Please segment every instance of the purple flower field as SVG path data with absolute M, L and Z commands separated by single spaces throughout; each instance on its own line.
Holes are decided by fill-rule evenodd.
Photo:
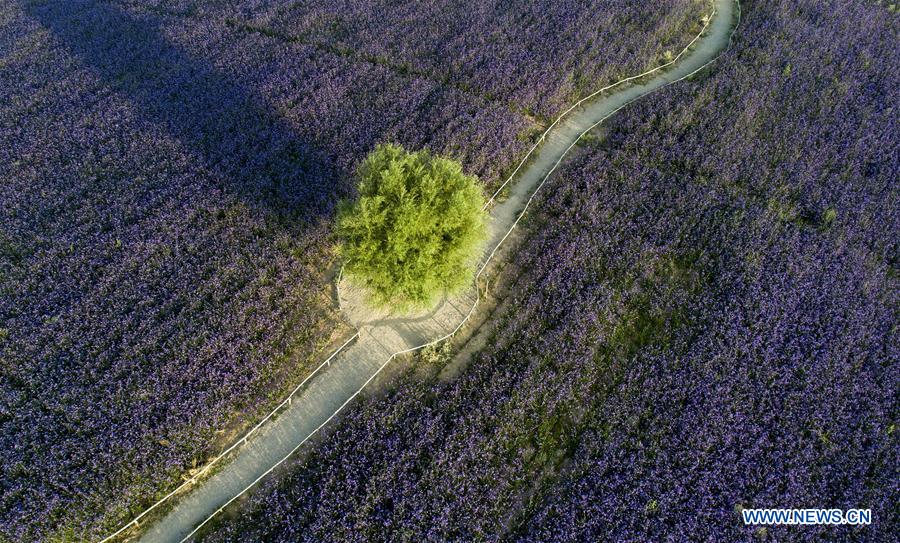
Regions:
M 899 28 L 894 9 L 869 1 L 761 0 L 743 2 L 743 19 L 731 50 L 708 72 L 627 108 L 616 117 L 605 140 L 589 139 L 548 185 L 507 277 L 512 293 L 493 315 L 489 342 L 454 379 L 423 375 L 423 364 L 441 365 L 423 356 L 379 394 L 357 403 L 316 447 L 205 534 L 208 542 L 387 541 L 891 541 L 900 530 L 897 414 L 900 409 L 897 299 L 900 196 L 895 179 L 900 167 L 895 108 L 900 90 L 894 59 Z M 745 528 L 738 512 L 751 507 L 872 508 L 872 526 Z
M 659 63 L 666 50 L 678 50 L 689 38 L 706 6 L 693 0 L 639 4 L 607 0 L 592 5 L 544 2 L 515 7 L 497 2 L 500 31 L 486 12 L 471 20 L 461 5 L 411 3 L 378 20 L 383 42 L 365 33 L 374 15 L 368 2 L 342 3 L 346 27 L 329 26 L 324 8 L 281 2 L 0 1 L 0 439 L 0 540 L 31 541 L 103 533 L 174 486 L 186 472 L 217 452 L 227 437 L 217 432 L 251 424 L 345 332 L 332 305 L 328 271 L 334 260 L 331 223 L 336 202 L 352 193 L 351 169 L 377 142 L 390 141 L 450 154 L 493 187 L 528 148 L 541 122 L 573 97 L 627 71 Z M 416 5 L 422 34 L 411 37 L 401 24 Z M 431 24 L 440 13 L 448 17 L 452 37 Z M 589 40 L 578 43 L 585 28 L 593 29 Z M 521 62 L 527 51 L 536 64 Z
M 666 0 L 655 2 L 652 12 L 643 3 L 626 0 L 608 0 L 591 7 L 577 1 L 533 2 L 528 0 L 477 2 L 409 2 L 398 5 L 394 2 L 347 0 L 326 3 L 315 0 L 261 3 L 265 7 L 250 11 L 254 16 L 241 20 L 250 27 L 306 43 L 313 44 L 440 82 L 492 102 L 501 102 L 514 111 L 550 118 L 596 88 L 658 65 L 666 52 L 677 53 L 684 45 L 685 34 L 698 29 L 698 14 L 709 10 L 704 0 Z

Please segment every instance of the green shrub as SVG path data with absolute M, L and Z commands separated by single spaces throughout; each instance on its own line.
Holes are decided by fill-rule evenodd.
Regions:
M 837 217 L 837 212 L 834 208 L 828 207 L 824 212 L 822 216 L 822 227 L 827 228 L 831 226 L 834 222 Z
M 457 162 L 433 155 L 427 151 L 409 152 L 397 145 L 380 145 L 358 167 L 359 196 L 356 202 L 343 202 L 338 210 L 337 229 L 341 241 L 340 250 L 348 277 L 368 288 L 376 304 L 404 308 L 430 305 L 445 291 L 456 291 L 471 281 L 477 253 L 486 234 L 484 199 L 480 184 L 475 177 L 465 175 Z

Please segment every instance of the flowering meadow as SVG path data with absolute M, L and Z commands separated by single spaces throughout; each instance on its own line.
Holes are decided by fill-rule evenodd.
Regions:
M 268 481 L 203 537 L 205 542 L 438 541 L 891 541 L 900 530 L 897 414 L 899 409 L 900 355 L 897 338 L 898 241 L 900 234 L 896 105 L 900 88 L 894 61 L 900 24 L 890 6 L 865 0 L 747 0 L 732 48 L 708 71 L 629 107 L 614 119 L 604 139 L 589 138 L 546 187 L 528 224 L 529 231 L 504 275 L 511 292 L 494 313 L 487 343 L 452 379 L 444 375 L 439 355 L 423 356 L 379 393 L 357 402 L 327 434 L 280 477 Z M 744 527 L 739 517 L 742 508 L 870 508 L 874 519 L 871 526 Z
M 254 14 L 244 20 L 252 28 L 387 66 L 447 85 L 490 102 L 501 102 L 513 110 L 547 119 L 604 84 L 653 68 L 682 49 L 685 36 L 700 29 L 700 14 L 710 11 L 706 0 L 664 0 L 655 2 L 652 10 L 633 0 L 608 0 L 589 7 L 582 1 L 535 2 L 527 0 L 477 2 L 463 1 L 394 2 L 381 0 L 342 0 L 331 2 L 302 0 L 288 3 L 260 3 L 266 7 L 250 11 Z
M 539 123 L 526 110 L 550 114 L 572 93 L 630 68 L 658 62 L 665 52 L 687 42 L 705 6 L 693 0 L 669 0 L 632 6 L 618 0 L 601 0 L 592 6 L 539 1 L 500 10 L 507 41 L 492 37 L 491 57 L 477 58 L 484 38 L 496 30 L 488 14 L 470 21 L 463 5 L 414 2 L 379 16 L 384 43 L 360 33 L 372 14 L 365 1 L 341 6 L 354 20 L 336 35 L 313 23 L 318 3 L 256 2 L 35 0 L 0 3 L 0 540 L 43 541 L 102 534 L 137 513 L 229 441 L 225 431 L 252 423 L 286 390 L 291 388 L 344 330 L 332 305 L 328 271 L 334 262 L 332 224 L 336 201 L 352 193 L 352 167 L 379 142 L 390 141 L 452 155 L 491 186 L 524 154 Z M 422 17 L 451 16 L 459 35 L 434 34 L 434 19 L 421 20 L 422 35 L 410 35 L 403 22 L 414 7 L 429 5 Z M 524 50 L 542 60 L 513 73 Z M 569 31 L 591 27 L 594 33 L 583 44 Z M 535 25 L 562 33 L 556 42 L 534 31 Z M 554 12 L 552 20 L 538 22 L 528 9 Z M 294 28 L 313 39 L 295 39 Z

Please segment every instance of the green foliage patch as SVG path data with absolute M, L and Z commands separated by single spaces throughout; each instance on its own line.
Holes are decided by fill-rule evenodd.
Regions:
M 337 217 L 340 252 L 345 262 L 345 274 L 370 290 L 374 304 L 403 308 L 429 306 L 443 293 L 456 291 L 471 281 L 479 248 L 486 235 L 483 191 L 477 178 L 464 174 L 459 163 L 432 154 L 426 150 L 410 152 L 397 145 L 385 144 L 377 147 L 358 167 L 358 200 L 341 204 Z

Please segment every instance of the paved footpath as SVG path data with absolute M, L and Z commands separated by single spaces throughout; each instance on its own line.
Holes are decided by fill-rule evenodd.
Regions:
M 318 373 L 293 398 L 289 407 L 254 433 L 219 472 L 184 495 L 162 519 L 148 529 L 140 541 L 147 543 L 179 543 L 190 537 L 196 529 L 285 459 L 358 394 L 390 360 L 394 353 L 414 348 L 442 337 L 455 330 L 468 315 L 476 300 L 474 288 L 453 299 L 445 300 L 432 310 L 410 317 L 392 317 L 388 315 L 372 315 L 361 309 L 358 293 L 344 283 L 340 293 L 342 304 L 349 319 L 360 330 L 357 339 L 334 358 L 331 364 Z M 588 102 L 569 113 L 550 130 L 530 161 L 516 176 L 505 200 L 492 209 L 489 227 L 489 239 L 482 262 L 486 264 L 495 250 L 515 225 L 536 191 L 582 135 L 630 102 L 690 75 L 712 61 L 728 46 L 738 8 L 736 0 L 714 0 L 716 12 L 703 35 L 672 66 Z

